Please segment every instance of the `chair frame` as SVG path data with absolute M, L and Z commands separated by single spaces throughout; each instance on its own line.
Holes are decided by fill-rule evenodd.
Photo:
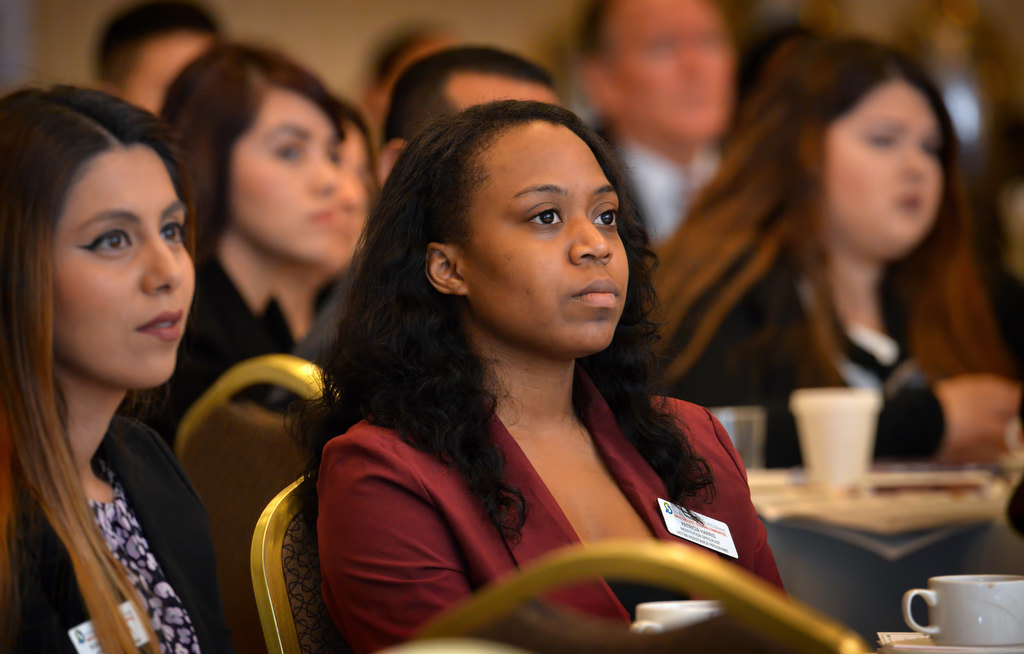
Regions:
M 255 385 L 271 385 L 281 387 L 307 400 L 321 395 L 320 372 L 318 366 L 301 358 L 287 354 L 268 354 L 245 360 L 236 364 L 223 373 L 189 408 L 183 416 L 177 430 L 174 449 L 177 456 L 181 458 L 191 438 L 208 415 L 217 407 L 229 401 L 235 395 L 246 388 Z
M 425 639 L 469 635 L 506 616 L 540 593 L 563 585 L 598 576 L 650 584 L 685 593 L 693 592 L 720 601 L 728 613 L 751 628 L 803 652 L 830 652 L 842 654 L 862 654 L 871 650 L 857 634 L 840 623 L 794 600 L 760 578 L 706 551 L 665 542 L 608 541 L 591 545 L 569 546 L 548 554 L 522 569 L 487 585 L 464 602 L 447 610 L 423 627 L 415 637 Z
M 254 591 L 264 637 L 269 654 L 296 654 L 301 652 L 284 576 L 282 561 L 282 548 L 286 530 L 302 507 L 296 491 L 303 479 L 299 478 L 276 495 L 267 506 L 260 517 L 254 532 L 250 553 L 250 566 Z

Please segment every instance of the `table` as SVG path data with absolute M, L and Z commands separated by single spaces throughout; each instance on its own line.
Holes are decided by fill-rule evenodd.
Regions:
M 877 631 L 907 631 L 901 612 L 902 594 L 910 588 L 926 587 L 929 576 L 949 574 L 1024 574 L 1024 537 L 1016 533 L 999 514 L 1005 503 L 1005 493 L 994 492 L 988 499 L 992 509 L 990 517 L 891 533 L 878 533 L 826 523 L 810 518 L 787 517 L 771 511 L 771 492 L 758 483 L 757 472 L 752 470 L 751 477 L 755 506 L 773 518 L 765 521 L 769 541 L 786 588 L 790 595 L 839 620 L 856 631 L 869 643 L 875 643 Z M 898 496 L 892 496 L 892 502 L 899 502 Z

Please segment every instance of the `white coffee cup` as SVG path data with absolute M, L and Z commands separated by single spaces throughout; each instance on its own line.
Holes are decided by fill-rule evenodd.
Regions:
M 872 459 L 878 415 L 882 405 L 881 393 L 877 389 L 857 388 L 812 388 L 795 390 L 790 397 L 790 408 L 795 417 L 803 462 L 808 482 L 826 488 L 852 488 L 862 483 Z
M 639 633 L 654 633 L 686 626 L 700 622 L 725 613 L 719 601 L 711 600 L 681 600 L 679 601 L 664 601 L 648 602 L 637 604 L 635 613 L 636 619 L 631 626 L 631 631 Z
M 920 633 L 929 635 L 935 644 L 966 647 L 1024 645 L 1024 576 L 1008 575 L 953 575 L 932 577 L 928 581 L 929 589 L 911 589 L 904 594 L 902 605 L 904 619 L 907 625 Z M 929 607 L 930 624 L 926 626 L 918 624 L 911 614 L 911 604 L 916 596 L 921 596 Z

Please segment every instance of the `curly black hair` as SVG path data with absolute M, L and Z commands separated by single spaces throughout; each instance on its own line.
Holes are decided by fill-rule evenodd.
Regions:
M 495 396 L 487 391 L 488 369 L 471 349 L 460 320 L 458 299 L 436 292 L 425 275 L 428 242 L 458 243 L 468 235 L 468 208 L 476 190 L 488 177 L 480 157 L 497 138 L 510 129 L 538 121 L 570 129 L 589 147 L 619 198 L 618 230 L 628 259 L 629 279 L 624 310 L 608 348 L 579 360 L 615 415 L 624 434 L 666 484 L 670 497 L 679 502 L 699 493 L 714 494 L 710 466 L 693 451 L 680 423 L 653 399 L 656 361 L 652 351 L 658 325 L 650 319 L 657 302 L 651 279 L 655 261 L 647 234 L 638 221 L 624 176 L 609 146 L 571 111 L 539 102 L 504 101 L 481 105 L 438 121 L 411 141 L 392 171 L 370 216 L 355 260 L 351 293 L 333 345 L 323 357 L 323 396 L 301 407 L 298 435 L 312 453 L 306 476 L 307 517 L 316 516 L 315 484 L 324 445 L 362 419 L 395 430 L 409 445 L 435 455 L 459 472 L 482 503 L 493 524 L 509 538 L 517 538 L 527 514 L 523 495 L 503 479 L 504 460 L 498 448 L 486 438 L 486 424 L 495 407 Z

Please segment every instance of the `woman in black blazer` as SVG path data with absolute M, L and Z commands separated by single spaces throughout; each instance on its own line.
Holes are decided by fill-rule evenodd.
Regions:
M 22 652 L 76 652 L 93 641 L 104 651 L 231 652 L 217 586 L 209 529 L 201 503 L 161 439 L 139 423 L 115 415 L 120 407 L 146 389 L 162 384 L 172 372 L 193 293 L 194 275 L 188 243 L 191 208 L 187 184 L 164 126 L 150 114 L 100 92 L 58 86 L 50 91 L 24 90 L 0 99 L 0 404 L 0 611 L 0 650 Z
M 196 300 L 192 319 L 170 387 L 170 421 L 158 428 L 170 440 L 183 413 L 226 369 L 243 360 L 263 354 L 291 352 L 311 334 L 320 308 L 337 308 L 336 282 L 349 265 L 366 216 L 369 182 L 343 160 L 345 142 L 360 138 L 351 120 L 343 117 L 338 104 L 316 76 L 277 51 L 227 42 L 213 47 L 186 67 L 169 88 L 162 115 L 181 137 L 183 153 L 196 181 Z
M 770 465 L 793 465 L 801 461 L 794 422 L 786 404 L 792 389 L 815 386 L 870 386 L 885 393 L 876 440 L 876 456 L 933 457 L 949 462 L 991 460 L 1006 448 L 1006 434 L 1021 398 L 1020 375 L 1024 352 L 1021 288 L 1009 281 L 996 285 L 984 276 L 972 243 L 972 228 L 958 174 L 955 131 L 937 89 L 916 64 L 896 52 L 865 40 L 804 41 L 785 52 L 741 109 L 717 176 L 705 189 L 682 228 L 659 252 L 662 264 L 655 281 L 666 312 L 663 331 L 668 383 L 676 397 L 710 406 L 755 404 L 768 407 L 766 462 Z

